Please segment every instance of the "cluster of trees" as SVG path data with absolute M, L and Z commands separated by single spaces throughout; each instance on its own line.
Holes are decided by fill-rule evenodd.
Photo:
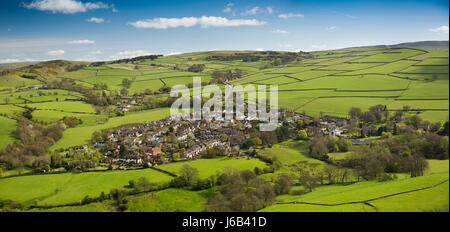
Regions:
M 234 72 L 231 70 L 224 71 L 220 70 L 216 70 L 212 73 L 212 77 L 213 77 L 215 82 L 218 83 L 222 83 L 226 81 L 237 79 L 241 78 L 245 73 L 241 70 L 239 69 L 235 69 Z
M 343 184 L 350 183 L 354 182 L 354 174 L 351 169 L 337 165 L 331 165 L 327 164 L 324 168 L 319 168 L 320 164 L 316 163 L 310 163 L 307 161 L 301 161 L 289 166 L 294 170 L 294 174 L 290 176 L 285 174 L 280 176 L 275 182 L 276 189 L 279 189 L 279 194 L 285 194 L 290 192 L 291 194 L 300 195 L 308 192 L 312 192 L 318 185 L 331 184 Z M 294 182 L 295 183 L 304 187 L 304 189 L 289 191 Z
M 194 72 L 198 73 L 203 72 L 206 67 L 205 64 L 194 64 L 192 65 L 188 68 L 189 73 L 190 72 Z
M 315 136 L 309 141 L 308 146 L 308 150 L 307 154 L 311 157 L 319 160 L 326 161 L 329 159 L 328 153 L 337 152 L 348 152 L 351 147 L 351 141 L 343 138 L 338 138 L 334 136 Z
M 105 83 L 95 83 L 93 89 L 96 90 L 108 90 L 108 85 Z
M 361 148 L 339 163 L 347 167 L 353 168 L 359 172 L 358 176 L 367 179 L 379 178 L 385 176 L 385 173 L 410 173 L 411 177 L 422 176 L 428 165 L 426 159 L 448 159 L 449 155 L 449 141 L 448 137 L 443 137 L 433 133 L 419 133 L 414 131 L 388 138 L 381 142 L 373 143 L 368 147 Z
M 217 183 L 220 187 L 218 193 L 211 197 L 207 203 L 206 210 L 210 212 L 253 212 L 270 205 L 274 203 L 276 195 L 273 186 L 268 182 L 256 176 L 256 174 L 248 170 L 241 171 L 237 170 L 229 169 L 217 177 Z
M 388 173 L 401 173 L 410 172 L 412 177 L 424 175 L 423 174 L 427 166 L 427 162 L 421 155 L 405 155 L 406 153 L 402 155 L 394 154 L 383 148 L 383 147 L 374 145 L 374 146 L 362 148 L 351 154 L 345 159 L 339 162 L 344 166 L 353 169 L 358 180 L 362 179 L 369 180 L 375 179 L 384 180 L 388 177 Z
M 0 198 L 0 212 L 17 212 L 21 211 L 25 208 L 23 203 L 11 200 L 3 199 Z
M 360 108 L 356 108 L 354 107 L 350 109 L 348 114 L 351 118 L 358 119 L 364 122 L 369 123 L 379 123 L 388 121 L 390 113 L 385 105 L 376 105 L 369 108 L 369 111 L 365 112 L 363 112 Z
M 68 72 L 71 72 L 79 70 L 83 68 L 87 67 L 87 65 L 81 64 L 74 64 L 70 65 L 66 68 Z
M 154 190 L 155 188 L 154 184 L 150 182 L 147 178 L 143 177 L 141 177 L 137 180 L 139 181 L 131 180 L 129 182 L 129 186 L 127 187 L 134 189 L 132 190 L 136 193 L 146 192 Z
M 144 97 L 141 102 L 142 106 L 141 107 L 142 110 L 153 109 L 163 107 L 170 107 L 172 104 L 176 99 L 170 98 L 165 99 L 153 96 L 146 96 L 148 97 Z
M 40 168 L 47 163 L 42 161 L 48 159 L 46 155 L 46 150 L 62 137 L 65 128 L 63 124 L 58 124 L 46 127 L 30 123 L 26 120 L 20 119 L 18 121 L 18 125 L 14 133 L 19 140 L 12 144 L 7 145 L 7 147 L 0 152 L 0 166 L 4 166 L 7 170 L 26 166 L 31 167 Z
M 148 55 L 146 56 L 141 56 L 132 58 L 122 59 L 116 60 L 111 62 L 111 64 L 126 63 L 132 63 L 142 61 L 150 60 L 154 60 L 158 58 L 164 56 L 162 55 Z M 94 64 L 97 65 L 99 64 Z
M 82 119 L 76 117 L 64 116 L 62 120 L 62 121 L 67 127 L 72 128 L 73 128 L 83 123 Z
M 303 52 L 297 52 L 299 53 L 291 52 L 285 52 L 263 51 L 264 52 L 241 53 L 236 53 L 231 55 L 225 56 L 210 56 L 205 59 L 211 61 L 228 61 L 241 60 L 244 62 L 256 62 L 262 60 L 271 61 L 272 65 L 279 65 L 286 64 L 293 61 L 301 59 L 305 57 L 310 57 L 309 53 Z

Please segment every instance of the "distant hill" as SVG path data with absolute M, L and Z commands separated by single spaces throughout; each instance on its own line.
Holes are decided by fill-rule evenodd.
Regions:
M 410 48 L 427 49 L 444 50 L 448 50 L 449 48 L 449 41 L 418 41 L 416 42 L 409 42 L 392 45 L 384 45 L 366 46 L 356 47 L 359 48 Z

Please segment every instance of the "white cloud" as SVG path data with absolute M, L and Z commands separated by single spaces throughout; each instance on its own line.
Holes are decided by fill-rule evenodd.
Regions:
M 331 26 L 329 27 L 328 27 L 325 29 L 329 31 L 334 30 L 338 28 L 335 26 Z
M 86 40 L 74 40 L 72 41 L 68 41 L 67 44 L 75 45 L 82 44 L 94 44 L 95 42 L 96 41 Z
M 273 8 L 271 7 L 266 7 L 267 12 L 270 14 L 274 13 L 273 12 Z
M 152 54 L 147 51 L 141 50 L 137 50 L 133 51 L 125 51 L 117 53 L 111 56 L 109 57 L 114 60 L 130 58 L 141 56 L 151 55 Z
M 51 50 L 53 51 L 49 51 L 47 54 L 51 56 L 60 56 L 64 54 L 66 52 L 63 50 Z
M 28 4 L 24 4 L 25 8 L 30 9 L 34 9 L 42 11 L 51 11 L 52 13 L 56 13 L 73 14 L 81 12 L 86 12 L 90 10 L 102 9 L 106 9 L 110 8 L 115 10 L 114 5 L 110 5 L 102 2 L 88 2 L 84 3 L 80 1 L 74 0 L 35 0 Z
M 253 51 L 264 51 L 264 49 L 262 48 L 257 48 L 253 49 Z
M 21 61 L 18 59 L 8 59 L 10 58 L 6 59 L 0 60 L 0 63 L 4 63 L 2 64 L 9 63 L 17 63 Z
M 271 32 L 275 33 L 284 34 L 288 34 L 289 32 L 285 30 L 284 30 L 277 29 Z
M 222 11 L 225 13 L 231 13 L 232 16 L 235 16 L 236 14 L 235 10 L 232 9 L 232 8 L 234 5 L 234 3 L 229 3 L 224 7 L 226 8 Z
M 241 14 L 243 15 L 254 15 L 260 13 L 262 13 L 262 11 L 260 7 L 256 6 L 250 9 L 248 9 Z
M 433 28 L 429 29 L 430 32 L 439 33 L 449 34 L 449 26 L 448 26 L 442 25 L 444 26 L 441 26 L 437 28 Z
M 289 13 L 287 14 L 281 14 L 277 17 L 284 19 L 296 17 L 300 17 L 303 18 L 304 16 L 305 15 L 298 13 L 299 14 Z
M 172 18 L 157 18 L 144 20 L 128 23 L 137 28 L 145 28 L 164 29 L 182 27 L 192 27 L 198 25 L 204 28 L 211 27 L 222 27 L 245 26 L 257 26 L 267 24 L 263 21 L 259 21 L 255 19 L 228 19 L 223 17 L 207 16 L 203 16 L 199 18 L 194 17 Z
M 86 21 L 90 22 L 99 23 L 103 23 L 105 20 L 102 18 L 91 17 L 91 18 Z

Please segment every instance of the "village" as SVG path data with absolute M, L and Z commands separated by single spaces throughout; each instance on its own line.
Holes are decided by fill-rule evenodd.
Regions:
M 182 120 L 169 117 L 165 119 L 148 123 L 123 127 L 114 131 L 104 134 L 101 141 L 94 142 L 92 147 L 104 155 L 100 163 L 110 165 L 118 165 L 126 168 L 149 167 L 185 160 L 189 160 L 218 155 L 223 156 L 237 156 L 246 155 L 244 143 L 253 137 L 258 128 L 258 121 L 247 118 L 241 121 L 233 120 L 226 121 L 206 120 Z M 299 130 L 302 129 L 306 131 L 308 136 L 327 135 L 351 139 L 352 145 L 364 145 L 372 143 L 371 139 L 360 140 L 347 133 L 351 127 L 358 126 L 369 136 L 375 136 L 380 134 L 380 127 L 363 123 L 359 124 L 359 120 L 352 118 L 343 118 L 332 116 L 324 116 L 320 119 L 284 109 L 280 109 L 278 126 L 286 129 L 288 138 L 296 138 Z M 391 117 L 392 122 L 402 118 Z

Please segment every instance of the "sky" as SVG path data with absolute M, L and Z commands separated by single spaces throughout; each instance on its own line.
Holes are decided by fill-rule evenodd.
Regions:
M 357 46 L 362 46 L 430 40 L 449 40 L 449 1 L 418 0 L 414 1 L 376 1 L 274 0 L 242 0 L 238 1 L 206 0 L 189 1 L 185 0 L 9 0 L 2 0 L 0 11 L 0 63 L 11 63 L 61 59 L 79 61 L 113 60 L 151 54 L 169 55 L 189 52 L 219 50 L 250 50 L 307 51 L 326 50 Z

